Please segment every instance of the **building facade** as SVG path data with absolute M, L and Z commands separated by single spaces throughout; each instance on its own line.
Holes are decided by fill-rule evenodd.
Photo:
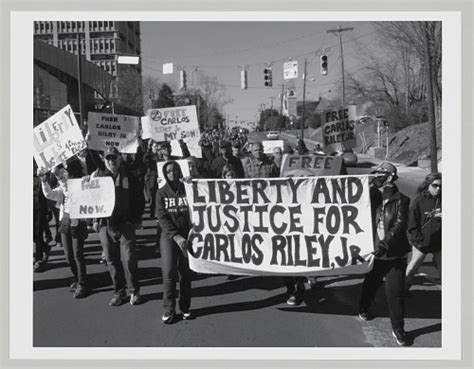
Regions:
M 122 109 L 126 113 L 142 113 L 142 77 L 141 60 L 138 65 L 118 64 L 119 55 L 136 56 L 141 56 L 140 28 L 140 22 L 96 21 L 36 21 L 34 25 L 34 38 L 76 55 L 78 51 L 88 60 L 101 68 L 112 76 L 109 95 L 106 100 L 99 93 L 95 93 L 96 109 L 101 109 L 110 102 L 116 107 L 115 112 L 120 113 Z

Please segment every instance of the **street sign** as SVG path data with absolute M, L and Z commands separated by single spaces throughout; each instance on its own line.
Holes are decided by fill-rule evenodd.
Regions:
M 163 66 L 163 74 L 173 74 L 173 63 L 164 63 Z
M 284 78 L 285 80 L 298 78 L 298 62 L 296 61 L 292 61 L 284 63 Z

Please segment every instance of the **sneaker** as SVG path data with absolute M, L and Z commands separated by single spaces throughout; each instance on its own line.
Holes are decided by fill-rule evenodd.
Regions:
M 69 289 L 71 292 L 75 292 L 77 288 L 77 282 L 73 282 L 70 286 Z
M 33 272 L 39 273 L 37 272 L 43 272 L 45 269 L 45 262 L 41 261 L 37 261 L 33 266 Z
M 298 294 L 291 294 L 289 298 L 287 299 L 286 303 L 291 306 L 296 306 L 301 304 L 303 299 L 302 300 L 302 296 Z
M 142 223 L 136 223 L 135 225 L 135 229 L 137 230 L 141 230 L 145 228 L 144 227 Z
M 194 316 L 191 311 L 188 310 L 187 312 L 183 312 L 182 315 L 182 319 L 185 320 L 190 320 L 194 319 Z
M 107 265 L 107 261 L 105 255 L 101 255 L 100 264 L 104 264 Z
M 413 339 L 405 330 L 401 329 L 402 330 L 392 331 L 392 334 L 396 340 L 399 345 L 404 346 L 409 346 L 413 344 Z
M 167 312 L 162 315 L 162 322 L 165 324 L 171 324 L 173 322 L 175 315 L 174 313 Z
M 87 297 L 88 293 L 87 287 L 86 289 L 83 285 L 78 284 L 74 294 L 73 297 L 78 299 Z
M 373 319 L 372 315 L 367 311 L 360 311 L 358 315 L 361 320 L 365 321 L 369 321 Z
M 138 292 L 136 293 L 132 293 L 130 296 L 130 303 L 133 307 L 133 305 L 137 305 L 141 303 L 141 297 L 139 293 Z
M 124 294 L 117 294 L 119 295 L 114 295 L 114 297 L 110 300 L 109 305 L 110 306 L 114 307 L 116 306 L 120 306 L 124 303 L 126 302 L 127 296 Z

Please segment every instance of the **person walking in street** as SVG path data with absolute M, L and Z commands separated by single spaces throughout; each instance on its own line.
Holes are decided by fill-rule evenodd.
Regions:
M 43 236 L 44 232 L 48 227 L 47 215 L 48 209 L 48 204 L 42 190 L 41 181 L 40 177 L 37 175 L 38 171 L 37 172 L 38 167 L 34 161 L 33 170 L 34 170 L 33 177 L 33 239 L 35 246 L 33 266 L 33 272 L 44 272 L 45 264 L 48 259 L 51 248 L 45 240 Z
M 108 176 L 113 179 L 115 187 L 115 203 L 113 211 L 110 217 L 98 219 L 94 222 L 93 228 L 98 232 L 114 287 L 114 297 L 109 301 L 109 306 L 120 306 L 128 299 L 126 289 L 130 294 L 130 305 L 137 305 L 142 301 L 139 293 L 138 264 L 136 256 L 136 249 L 135 224 L 139 216 L 137 207 L 133 205 L 139 189 L 132 187 L 137 182 L 131 179 L 131 172 L 125 165 L 119 152 L 116 147 L 109 147 L 104 154 L 106 168 L 103 172 L 99 169 L 90 177 L 103 177 Z
M 359 307 L 359 317 L 365 321 L 371 320 L 372 316 L 369 310 L 378 289 L 385 279 L 385 290 L 392 328 L 392 333 L 399 345 L 407 346 L 412 344 L 413 340 L 404 329 L 404 287 L 407 264 L 407 255 L 410 250 L 407 234 L 408 214 L 410 201 L 408 197 L 401 193 L 395 183 L 398 177 L 396 168 L 392 163 L 385 161 L 379 164 L 373 173 L 378 175 L 372 180 L 372 185 L 380 190 L 382 197 L 375 206 L 374 232 L 375 258 L 372 270 L 367 274 L 363 283 Z
M 162 322 L 169 325 L 175 321 L 176 313 L 176 284 L 179 280 L 179 307 L 182 314 L 182 319 L 188 320 L 193 317 L 190 309 L 191 299 L 191 282 L 192 276 L 187 257 L 186 240 L 192 226 L 189 211 L 181 170 L 178 164 L 174 161 L 169 161 L 163 167 L 163 176 L 166 181 L 166 185 L 157 191 L 157 218 L 162 231 L 160 240 L 163 282 L 163 307 Z
M 145 189 L 150 209 L 150 219 L 155 219 L 155 209 L 156 193 L 158 189 L 157 164 L 158 161 L 161 161 L 160 146 L 158 142 L 153 141 L 151 144 L 150 149 L 143 157 L 143 161 L 145 166 L 146 166 L 146 170 L 144 179 L 145 183 Z
M 235 170 L 237 174 L 237 178 L 244 178 L 244 171 L 241 160 L 232 154 L 232 148 L 230 142 L 226 141 L 221 141 L 219 145 L 219 152 L 220 156 L 213 160 L 211 164 L 210 171 L 211 178 L 221 178 L 222 169 L 225 164 L 230 164 Z
M 73 274 L 74 279 L 69 289 L 74 292 L 73 298 L 84 298 L 89 294 L 89 290 L 86 284 L 86 264 L 84 256 L 84 242 L 88 235 L 86 220 L 80 219 L 70 219 L 69 214 L 69 202 L 70 196 L 67 186 L 67 180 L 70 178 L 78 178 L 82 177 L 81 167 L 72 165 L 66 168 L 62 165 L 60 165 L 51 170 L 58 182 L 58 186 L 52 189 L 49 184 L 46 177 L 46 172 L 40 169 L 37 174 L 41 180 L 42 190 L 46 198 L 56 202 L 59 206 L 59 232 L 65 256 Z
M 405 288 L 407 293 L 408 292 L 414 276 L 417 271 L 423 262 L 428 253 L 433 253 L 433 259 L 441 277 L 441 240 L 442 220 L 441 192 L 442 178 L 441 173 L 432 173 L 427 175 L 424 181 L 417 189 L 417 195 L 412 204 L 409 215 L 408 230 L 408 237 L 412 247 L 412 255 L 406 271 Z
M 263 144 L 260 142 L 253 142 L 250 147 L 251 155 L 245 162 L 244 166 L 245 178 L 274 178 L 279 177 L 279 171 L 275 163 L 268 156 L 264 154 L 263 149 Z

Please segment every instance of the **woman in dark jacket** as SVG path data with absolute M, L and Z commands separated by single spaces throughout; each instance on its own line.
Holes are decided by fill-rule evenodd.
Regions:
M 180 167 L 175 161 L 169 161 L 163 167 L 163 176 L 167 182 L 165 186 L 158 190 L 156 202 L 157 210 L 157 217 L 161 231 L 161 236 L 160 240 L 162 267 L 163 283 L 163 297 L 164 311 L 162 317 L 163 323 L 170 324 L 174 321 L 176 304 L 175 300 L 176 290 L 176 283 L 179 277 L 180 288 L 179 305 L 183 319 L 186 320 L 193 318 L 190 311 L 191 293 L 191 273 L 188 262 L 186 250 L 186 240 L 191 227 L 191 223 L 185 190 Z
M 441 276 L 441 230 L 442 226 L 441 217 L 441 186 L 442 178 L 441 173 L 432 173 L 425 177 L 424 181 L 419 187 L 417 191 L 417 196 L 414 200 L 410 209 L 408 228 L 408 237 L 412 247 L 412 256 L 406 272 L 406 276 L 405 285 L 407 290 L 409 289 L 412 279 L 428 253 L 433 253 L 433 258 Z

